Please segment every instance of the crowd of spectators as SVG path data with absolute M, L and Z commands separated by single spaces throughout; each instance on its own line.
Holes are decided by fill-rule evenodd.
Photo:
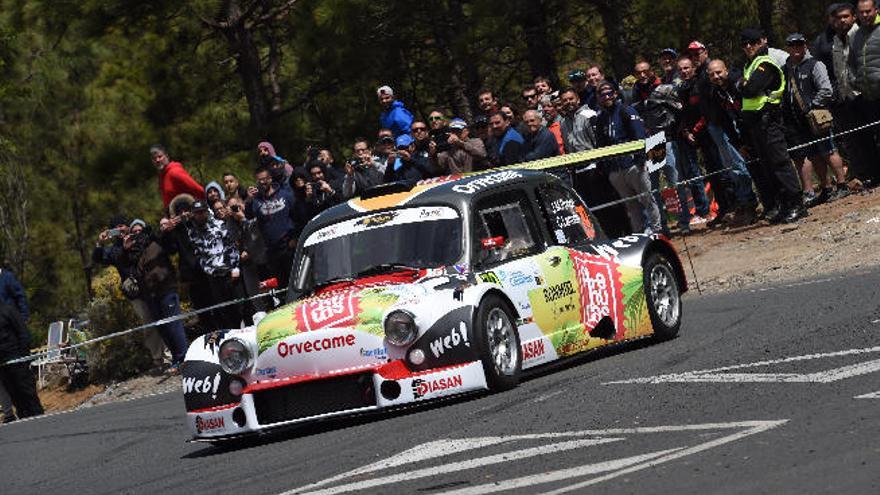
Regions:
M 578 190 L 590 207 L 631 196 L 622 206 L 604 208 L 596 213 L 610 236 L 642 231 L 686 235 L 694 225 L 733 227 L 750 225 L 762 217 L 771 223 L 794 222 L 807 215 L 807 208 L 847 195 L 854 178 L 865 188 L 879 183 L 875 126 L 837 139 L 832 133 L 877 121 L 880 114 L 880 17 L 873 0 L 861 0 L 855 5 L 838 2 L 827 9 L 828 26 L 809 49 L 804 35 L 795 32 L 785 37 L 785 51 L 770 46 L 760 29 L 743 29 L 740 40 L 748 63 L 742 70 L 710 55 L 708 47 L 696 39 L 681 51 L 664 47 L 653 60 L 639 59 L 631 75 L 618 82 L 595 63 L 569 71 L 567 87 L 553 88 L 548 77 L 538 77 L 521 91 L 518 103 L 502 102 L 490 88 L 480 91 L 475 102 L 478 113 L 469 121 L 435 108 L 419 121 L 387 84 L 377 89 L 379 128 L 374 139 L 359 137 L 353 140 L 350 159 L 337 161 L 329 148 L 310 148 L 301 164 L 280 157 L 271 142 L 256 145 L 252 178 L 228 173 L 203 187 L 158 144 L 149 151 L 158 173 L 165 215 L 153 230 L 140 220 L 115 216 L 98 238 L 93 255 L 94 263 L 117 267 L 124 291 L 145 323 L 180 313 L 180 294 L 185 292 L 196 309 L 258 293 L 261 280 L 273 277 L 286 287 L 298 234 L 315 214 L 383 183 L 466 173 L 558 156 L 641 139 L 660 132 L 666 135 L 666 165 L 650 174 L 641 153 L 617 156 L 552 171 Z M 157 372 L 175 372 L 187 348 L 183 325 L 176 321 L 144 335 Z M 200 316 L 205 329 L 240 327 L 256 312 L 268 309 L 269 300 L 259 298 L 245 305 L 230 305 Z M 665 198 L 649 192 L 660 187 L 663 178 L 673 187 L 678 204 L 674 227 L 669 227 Z M 171 367 L 162 368 L 164 347 L 169 348 Z M 837 148 L 846 150 L 846 163 Z M 813 143 L 793 151 L 788 148 Z

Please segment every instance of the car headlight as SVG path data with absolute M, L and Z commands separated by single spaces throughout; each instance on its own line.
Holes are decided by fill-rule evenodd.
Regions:
M 227 373 L 236 375 L 240 373 L 250 366 L 252 356 L 250 350 L 246 344 L 240 340 L 234 338 L 225 341 L 220 347 L 219 352 L 219 362 L 222 370 Z
M 384 326 L 386 339 L 393 345 L 398 346 L 403 346 L 408 344 L 415 340 L 418 330 L 412 314 L 406 311 L 398 310 L 391 313 L 387 316 Z

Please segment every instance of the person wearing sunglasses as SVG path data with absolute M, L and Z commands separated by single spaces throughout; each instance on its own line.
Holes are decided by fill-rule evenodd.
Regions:
M 644 152 L 604 159 L 599 163 L 599 167 L 604 171 L 612 185 L 621 198 L 633 198 L 624 202 L 632 233 L 659 233 L 661 229 L 660 213 L 651 191 L 651 184 Z M 646 133 L 643 121 L 635 109 L 620 102 L 615 84 L 603 80 L 596 88 L 601 109 L 596 121 L 597 144 L 601 147 L 645 139 Z M 643 211 L 647 213 L 648 223 L 644 219 Z
M 398 137 L 395 141 L 396 150 L 389 155 L 385 170 L 384 178 L 385 182 L 406 181 L 410 181 L 414 182 L 432 177 L 433 175 L 430 164 L 423 161 L 414 156 L 415 148 L 415 142 L 410 135 L 405 134 Z
M 765 215 L 771 223 L 792 223 L 806 216 L 807 212 L 803 205 L 799 178 L 792 165 L 787 147 L 781 106 L 785 87 L 785 77 L 783 69 L 769 54 L 766 38 L 759 29 L 747 28 L 741 32 L 742 47 L 749 61 L 739 85 L 742 96 L 743 122 L 753 157 L 760 159 L 760 165 L 754 168 L 753 177 L 765 209 Z

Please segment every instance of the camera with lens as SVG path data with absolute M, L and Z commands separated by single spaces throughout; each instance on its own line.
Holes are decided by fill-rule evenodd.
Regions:
M 432 129 L 429 134 L 436 145 L 436 153 L 447 151 L 451 148 L 450 147 L 448 140 L 450 136 L 450 132 L 449 127 L 444 127 L 437 129 Z

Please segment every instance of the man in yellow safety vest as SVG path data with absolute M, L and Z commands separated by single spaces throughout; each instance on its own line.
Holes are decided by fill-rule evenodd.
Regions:
M 785 87 L 785 79 L 783 69 L 769 54 L 766 38 L 759 29 L 749 28 L 742 31 L 741 38 L 743 49 L 749 61 L 739 85 L 742 96 L 742 109 L 744 125 L 753 157 L 760 159 L 761 163 L 753 177 L 765 209 L 765 217 L 772 223 L 792 223 L 808 215 L 803 205 L 800 182 L 790 160 L 784 134 L 783 114 L 781 108 L 782 98 Z

